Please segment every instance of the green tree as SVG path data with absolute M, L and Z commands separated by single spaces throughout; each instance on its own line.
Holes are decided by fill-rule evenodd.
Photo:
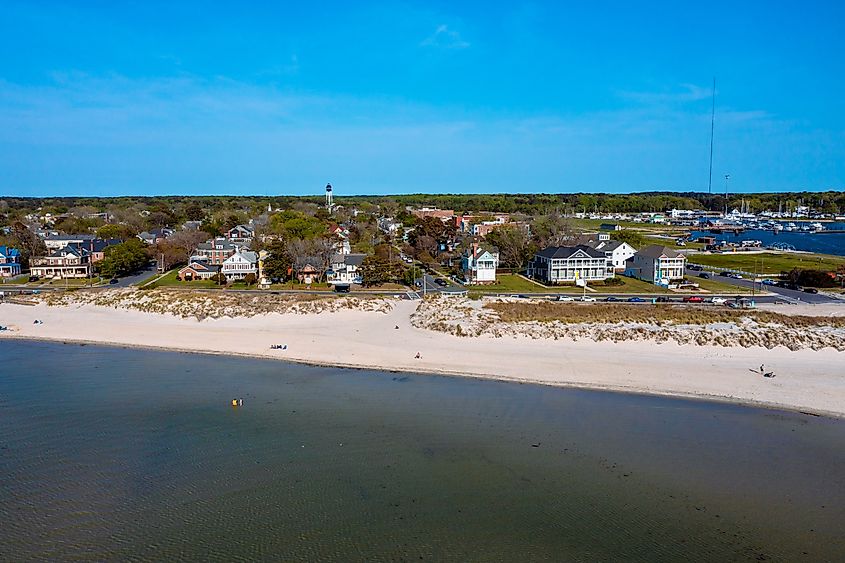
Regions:
M 96 234 L 100 239 L 127 239 L 136 236 L 137 232 L 128 225 L 118 224 L 107 224 L 97 229 Z
M 386 260 L 377 256 L 372 255 L 364 258 L 360 270 L 361 275 L 364 287 L 368 287 L 398 280 L 401 274 L 400 268 Z
M 112 277 L 124 275 L 137 271 L 144 267 L 149 261 L 149 257 L 148 250 L 144 243 L 137 239 L 131 239 L 126 242 L 111 246 L 104 251 L 105 256 L 99 265 L 100 274 L 106 277 Z
M 293 262 L 287 250 L 285 243 L 281 241 L 272 241 L 266 245 L 265 249 L 270 254 L 264 259 L 263 266 L 263 271 L 264 275 L 272 280 L 286 280 L 293 265 Z

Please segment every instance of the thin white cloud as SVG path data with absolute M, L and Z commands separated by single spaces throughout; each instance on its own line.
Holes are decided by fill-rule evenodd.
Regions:
M 458 32 L 450 29 L 446 24 L 440 24 L 432 34 L 419 44 L 424 47 L 433 47 L 447 49 L 462 49 L 470 47 L 470 43 L 464 40 Z
M 698 101 L 708 99 L 712 96 L 712 87 L 700 86 L 694 84 L 684 83 L 671 90 L 655 92 L 629 91 L 623 91 L 619 92 L 619 97 L 643 104 L 654 104 L 681 103 Z

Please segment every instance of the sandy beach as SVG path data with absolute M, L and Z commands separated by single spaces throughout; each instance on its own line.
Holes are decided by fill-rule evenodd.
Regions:
M 466 376 L 551 385 L 709 399 L 789 409 L 845 418 L 845 353 L 828 348 L 821 350 L 800 350 L 684 345 L 649 341 L 601 342 L 524 338 L 461 337 L 413 327 L 410 318 L 420 302 L 396 301 L 387 312 L 344 310 L 314 314 L 267 314 L 251 317 L 197 319 L 97 306 L 0 305 L 0 324 L 9 327 L 0 337 L 144 347 L 203 353 L 241 355 L 334 366 Z M 758 371 L 761 363 L 777 377 L 764 379 Z M 287 350 L 272 350 L 271 344 L 286 344 Z

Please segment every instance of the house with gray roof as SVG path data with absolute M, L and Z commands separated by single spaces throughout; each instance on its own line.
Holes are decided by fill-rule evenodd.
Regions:
M 227 280 L 237 280 L 242 279 L 251 274 L 258 275 L 258 256 L 257 252 L 249 251 L 243 251 L 238 249 L 222 263 L 220 271 L 226 276 Z
M 674 282 L 683 279 L 685 271 L 685 256 L 676 250 L 660 245 L 650 245 L 638 251 L 627 261 L 625 273 L 630 276 L 662 286 L 668 286 Z
M 364 254 L 336 254 L 331 257 L 330 268 L 327 272 L 327 281 L 331 284 L 342 284 L 361 283 L 361 279 L 360 268 L 366 255 Z
M 527 275 L 547 284 L 573 283 L 577 280 L 594 281 L 603 281 L 614 276 L 614 270 L 605 253 L 585 245 L 549 247 L 537 252 L 528 265 Z

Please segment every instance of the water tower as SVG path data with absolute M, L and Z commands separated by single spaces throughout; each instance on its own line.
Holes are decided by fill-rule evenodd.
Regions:
M 333 190 L 331 184 L 327 183 L 325 190 L 326 207 L 330 212 L 333 206 Z

